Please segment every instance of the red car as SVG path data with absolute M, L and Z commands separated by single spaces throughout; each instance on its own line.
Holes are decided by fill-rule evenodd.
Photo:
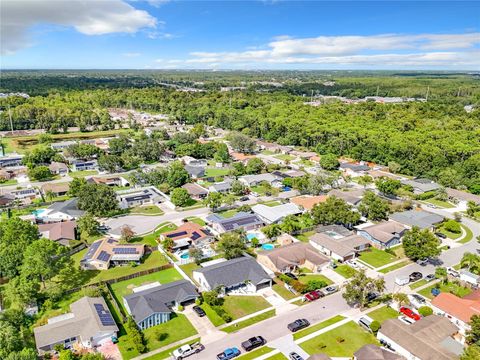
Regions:
M 318 292 L 320 291 L 315 290 L 305 294 L 304 297 L 306 300 L 310 302 L 318 299 L 323 296 Z
M 400 312 L 404 314 L 406 316 L 416 321 L 420 320 L 421 319 L 420 315 L 416 313 L 409 308 L 405 307 L 401 307 L 400 310 Z

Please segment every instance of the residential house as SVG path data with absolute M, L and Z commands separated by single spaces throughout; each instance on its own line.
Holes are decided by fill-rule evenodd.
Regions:
M 208 243 L 213 240 L 213 235 L 208 231 L 198 224 L 191 222 L 186 222 L 176 229 L 169 232 L 162 233 L 160 236 L 160 240 L 163 241 L 167 239 L 170 239 L 174 241 L 173 249 L 175 250 L 188 248 L 192 246 L 199 247 Z
M 470 330 L 470 327 L 469 323 L 473 315 L 480 315 L 480 299 L 479 292 L 477 289 L 476 294 L 468 295 L 462 298 L 447 292 L 442 292 L 431 300 L 431 305 L 435 314 L 444 316 L 457 326 L 461 335 L 465 336 L 466 332 Z
M 156 204 L 160 203 L 165 200 L 163 194 L 156 187 L 152 186 L 147 186 L 149 187 L 131 189 L 127 190 L 121 190 L 116 192 L 119 205 L 121 209 L 125 209 L 137 206 Z
M 57 175 L 63 176 L 67 175 L 69 170 L 67 165 L 65 163 L 57 162 L 53 162 L 48 166 L 51 173 Z
M 0 179 L 5 181 L 13 179 L 16 175 L 13 170 L 0 168 Z
M 94 176 L 87 178 L 87 182 L 91 183 L 100 184 L 106 185 L 112 187 L 126 187 L 130 186 L 129 182 L 124 178 L 120 176 L 117 176 L 113 175 L 115 176 L 110 176 L 102 177 Z
M 47 197 L 47 194 L 52 193 L 55 197 L 62 196 L 66 195 L 69 189 L 69 185 L 68 181 L 63 183 L 49 183 L 43 184 L 40 188 L 41 192 L 45 198 L 46 195 Z
M 282 185 L 282 179 L 279 177 L 275 175 L 268 173 L 264 173 L 266 174 L 245 175 L 238 178 L 238 180 L 248 187 L 252 187 L 260 185 L 263 181 L 269 184 L 274 187 L 281 187 Z
M 288 154 L 294 149 L 290 146 L 286 146 L 259 140 L 258 141 L 257 139 L 256 144 L 260 150 L 264 150 L 271 151 L 277 153 Z
M 478 286 L 480 282 L 480 276 L 464 269 L 463 269 L 459 271 L 459 279 L 469 284 L 474 286 Z
M 361 189 L 356 190 L 346 191 L 335 189 L 332 190 L 328 192 L 328 196 L 334 196 L 345 201 L 348 204 L 355 207 L 356 206 L 360 203 L 363 197 L 365 190 Z
M 119 265 L 133 263 L 131 262 L 139 263 L 145 252 L 145 244 L 120 244 L 118 240 L 111 238 L 105 238 L 93 242 L 90 246 L 80 262 L 81 268 L 85 270 L 107 270 L 112 265 Z
M 83 171 L 96 170 L 98 169 L 98 165 L 97 160 L 88 160 L 76 159 L 71 162 L 73 172 L 74 171 Z
M 15 199 L 15 197 L 13 194 L 9 193 L 2 193 L 4 194 L 0 194 L 0 206 L 3 207 L 8 206 L 14 203 Z
M 205 173 L 206 167 L 201 165 L 199 166 L 185 165 L 184 168 L 193 179 L 201 178 L 205 176 Z
M 270 270 L 274 272 L 281 272 L 283 273 L 295 271 L 301 268 L 306 268 L 311 271 L 316 273 L 322 271 L 330 262 L 329 258 L 317 251 L 312 245 L 301 242 L 296 242 L 289 245 L 276 248 L 271 250 L 267 250 L 258 252 L 257 261 Z
M 195 288 L 190 281 L 184 280 L 177 281 L 161 285 L 157 282 L 140 288 L 133 289 L 133 294 L 128 295 L 123 297 L 123 303 L 126 310 L 136 323 L 139 328 L 143 330 L 169 321 L 174 313 L 174 309 L 183 306 L 190 304 L 200 297 Z
M 195 166 L 206 167 L 208 164 L 207 160 L 203 159 L 197 159 L 190 156 L 184 156 L 180 159 L 185 165 L 189 165 L 195 167 Z
M 384 321 L 377 335 L 378 339 L 389 343 L 394 351 L 409 360 L 458 360 L 459 356 L 463 352 L 463 347 L 461 343 L 454 339 L 458 332 L 457 327 L 444 317 L 436 315 L 431 315 L 425 317 L 414 323 L 409 325 L 396 318 Z
M 263 221 L 255 214 L 248 213 L 244 212 L 239 212 L 233 216 L 229 218 L 224 218 L 217 214 L 213 214 L 209 215 L 206 219 L 211 225 L 212 229 L 219 233 L 223 233 L 239 229 L 242 229 L 246 231 L 253 230 L 257 229 L 265 225 Z
M 251 210 L 262 220 L 267 224 L 278 223 L 282 221 L 286 216 L 292 215 L 296 215 L 302 213 L 302 210 L 298 206 L 293 203 L 286 203 L 281 205 L 273 206 L 268 206 L 263 204 L 259 204 L 252 206 Z
M 256 262 L 254 258 L 247 256 L 219 262 L 215 264 L 200 268 L 193 271 L 193 278 L 200 286 L 200 291 L 209 291 L 220 288 L 223 293 L 237 293 L 252 294 L 263 288 L 272 287 L 272 280 L 262 267 Z
M 326 201 L 328 197 L 327 195 L 320 195 L 316 196 L 308 195 L 302 195 L 300 196 L 294 197 L 290 199 L 290 202 L 295 204 L 301 208 L 308 211 L 312 210 L 315 205 Z
M 0 168 L 18 166 L 22 165 L 22 160 L 24 155 L 16 154 L 10 154 L 12 155 L 0 156 Z
M 42 218 L 47 218 L 51 221 L 74 220 L 79 218 L 84 215 L 84 211 L 79 209 L 77 205 L 79 200 L 77 198 L 69 199 L 69 200 L 59 202 L 55 202 L 46 209 L 41 215 Z
M 16 200 L 23 204 L 29 204 L 38 197 L 39 197 L 39 195 L 38 191 L 34 188 L 28 187 L 30 188 L 24 188 L 12 190 L 0 190 L 1 195 L 9 194 L 13 196 L 15 200 Z
M 301 177 L 306 175 L 307 174 L 303 171 L 299 170 L 291 170 L 281 171 L 280 170 L 272 172 L 273 175 L 277 176 L 282 179 L 289 178 L 296 178 Z
M 365 227 L 357 226 L 357 233 L 365 238 L 371 242 L 374 247 L 381 249 L 389 248 L 396 245 L 400 243 L 403 235 L 407 229 L 404 225 L 395 221 L 386 221 L 373 225 L 369 225 Z
M 449 198 L 455 201 L 458 201 L 460 206 L 466 207 L 468 202 L 472 202 L 478 205 L 480 205 L 480 195 L 476 195 L 468 192 L 450 188 L 446 188 L 446 191 Z
M 215 192 L 224 193 L 222 194 L 228 193 L 231 191 L 233 180 L 232 180 L 229 179 L 222 182 L 215 183 L 209 186 L 209 189 L 208 187 L 209 192 Z
M 191 197 L 193 199 L 197 200 L 201 200 L 208 196 L 208 190 L 201 186 L 195 183 L 188 183 L 181 186 L 187 191 Z
M 363 162 L 357 163 L 345 162 L 341 162 L 339 167 L 342 172 L 346 175 L 348 176 L 357 177 L 365 175 L 370 169 L 370 167 L 364 163 Z
M 256 158 L 256 156 L 254 155 L 249 155 L 241 153 L 235 152 L 230 152 L 230 155 L 231 157 L 234 161 L 244 163 L 242 164 L 246 165 L 250 159 Z
M 421 229 L 428 229 L 432 230 L 439 224 L 444 221 L 444 217 L 440 215 L 422 210 L 415 209 L 402 212 L 393 213 L 388 217 L 392 220 L 394 220 L 404 225 L 408 228 L 411 228 L 415 226 Z
M 367 344 L 357 350 L 354 354 L 353 360 L 405 360 L 405 357 L 402 356 L 385 348 L 372 344 Z
M 73 141 L 64 141 L 52 143 L 51 142 L 50 147 L 54 150 L 55 150 L 59 151 L 64 150 L 73 145 L 77 144 L 77 142 L 72 140 Z
M 319 353 L 317 354 L 313 354 L 306 359 L 308 360 L 332 360 L 332 358 L 327 355 L 323 353 Z
M 369 249 L 371 245 L 369 240 L 359 235 L 356 235 L 351 231 L 340 225 L 329 225 L 327 226 L 323 226 L 317 229 L 317 233 L 313 235 L 309 238 L 309 243 L 315 248 L 326 255 L 331 257 L 336 260 L 343 262 L 354 258 L 361 252 Z
M 69 246 L 71 241 L 78 239 L 78 235 L 76 230 L 77 226 L 76 221 L 61 221 L 63 222 L 46 223 L 38 225 L 38 229 L 41 236 L 47 238 L 64 246 Z
M 293 150 L 290 154 L 296 157 L 298 157 L 302 159 L 303 160 L 308 160 L 312 158 L 313 157 L 317 156 L 317 153 L 315 152 L 304 151 Z
M 431 180 L 427 179 L 420 178 L 411 180 L 409 179 L 401 180 L 402 185 L 407 185 L 412 187 L 413 189 L 414 194 L 422 194 L 428 192 L 437 190 L 441 188 L 441 186 L 435 182 Z
M 33 329 L 37 349 L 40 354 L 53 350 L 56 344 L 60 344 L 67 348 L 71 348 L 74 344 L 78 344 L 85 348 L 92 348 L 105 342 L 116 336 L 119 330 L 109 310 L 107 305 L 102 297 L 83 297 L 70 305 L 70 313 L 60 315 L 56 317 L 49 319 L 47 324 Z

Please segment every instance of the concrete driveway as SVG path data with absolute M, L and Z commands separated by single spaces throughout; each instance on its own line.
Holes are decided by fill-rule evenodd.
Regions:
M 210 321 L 207 316 L 201 317 L 198 316 L 193 309 L 194 305 L 190 305 L 184 308 L 183 313 L 194 327 L 197 330 L 198 334 L 201 338 L 201 340 L 204 345 L 213 342 L 222 338 L 228 334 L 217 329 Z

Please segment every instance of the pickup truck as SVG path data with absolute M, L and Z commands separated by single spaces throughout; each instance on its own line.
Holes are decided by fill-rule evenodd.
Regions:
M 229 360 L 234 358 L 240 355 L 240 353 L 241 353 L 239 349 L 235 347 L 231 348 L 228 348 L 226 349 L 221 353 L 216 356 L 217 360 Z
M 187 344 L 180 347 L 173 351 L 172 355 L 175 360 L 181 360 L 194 354 L 198 353 L 203 350 L 204 350 L 204 346 L 200 343 L 196 342 L 192 344 Z

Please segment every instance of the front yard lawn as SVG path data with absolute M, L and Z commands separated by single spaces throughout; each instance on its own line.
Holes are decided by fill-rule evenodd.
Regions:
M 275 155 L 274 157 L 280 160 L 285 161 L 290 161 L 295 159 L 295 157 L 291 155 L 285 154 L 278 154 L 280 155 Z
M 193 277 L 192 275 L 193 271 L 201 267 L 194 262 L 191 263 L 183 265 L 180 265 L 180 267 L 193 281 Z
M 167 322 L 147 329 L 143 331 L 147 346 L 147 351 L 151 351 L 192 336 L 198 333 L 197 331 L 183 314 L 178 313 L 172 315 L 172 319 Z M 140 354 L 132 347 L 127 335 L 126 335 L 119 338 L 119 348 L 122 355 L 123 359 L 130 359 Z
M 172 355 L 171 353 L 178 348 L 184 345 L 196 343 L 194 342 L 200 342 L 201 338 L 197 338 L 187 342 L 180 344 L 182 345 L 177 346 L 173 346 L 170 348 L 166 350 L 143 359 L 146 360 L 160 360 L 171 359 Z
M 372 266 L 376 268 L 386 265 L 398 259 L 397 257 L 382 250 L 373 247 L 368 250 L 361 253 L 359 259 Z
M 281 353 L 278 353 L 272 356 L 267 358 L 266 360 L 288 360 L 286 356 Z
M 238 296 L 232 295 L 224 297 L 225 303 L 224 301 L 223 308 L 232 316 L 233 320 L 234 320 L 267 308 L 271 306 L 263 297 L 259 296 Z
M 310 355 L 317 353 L 324 353 L 332 357 L 353 357 L 353 353 L 363 346 L 369 344 L 378 344 L 378 342 L 372 334 L 363 330 L 359 325 L 351 321 L 332 330 L 318 336 L 299 345 Z
M 471 288 L 463 287 L 452 282 L 449 282 L 446 284 L 439 283 L 441 292 L 448 292 L 453 294 L 459 297 L 462 297 L 469 294 L 473 290 L 469 289 Z M 430 299 L 433 299 L 434 296 L 431 294 L 431 290 L 438 284 L 433 285 L 423 289 L 418 292 L 421 295 Z
M 160 234 L 177 229 L 177 227 L 175 224 L 167 222 L 160 225 L 159 226 L 153 233 L 147 235 L 140 238 L 137 238 L 139 243 L 144 243 L 152 246 L 156 246 L 158 245 L 157 240 Z
M 228 175 L 230 173 L 230 169 L 226 168 L 207 168 L 205 171 L 205 176 L 208 177 L 216 177 Z
M 374 320 L 378 321 L 381 325 L 385 320 L 398 317 L 399 313 L 395 310 L 388 306 L 384 306 L 369 313 L 366 315 L 368 316 Z
M 323 281 L 328 285 L 332 284 L 333 283 L 330 279 L 325 276 L 321 274 L 304 274 L 306 275 L 301 275 L 298 277 L 299 281 L 305 284 L 312 280 L 317 281 Z
M 285 288 L 282 282 L 277 279 L 274 280 L 276 281 L 272 287 L 274 291 L 278 293 L 280 296 L 286 300 L 290 300 L 294 298 L 299 296 L 299 293 L 298 295 L 293 293 Z
M 274 349 L 267 346 L 263 346 L 255 350 L 244 354 L 237 358 L 237 359 L 246 360 L 251 360 L 256 359 L 261 356 L 268 353 L 273 351 Z
M 347 265 L 343 264 L 344 265 L 339 265 L 333 270 L 342 276 L 347 279 L 353 277 L 356 272 L 356 270 L 351 267 Z
M 303 242 L 309 242 L 309 237 L 315 234 L 315 231 L 307 231 L 309 232 L 304 232 L 304 233 L 293 236 L 295 237 L 299 240 Z
M 79 171 L 69 172 L 69 174 L 68 175 L 73 178 L 83 178 L 87 176 L 97 175 L 99 173 L 95 170 L 86 170 L 84 171 Z
M 381 273 L 385 273 L 384 274 L 389 272 L 403 267 L 409 264 L 410 264 L 410 262 L 409 260 L 405 260 L 391 266 L 384 268 L 378 271 Z
M 206 222 L 200 218 L 196 217 L 191 217 L 186 219 L 188 219 L 188 221 L 189 221 L 197 224 L 201 226 L 205 226 L 206 224 Z
M 132 293 L 132 288 L 158 281 L 161 284 L 169 283 L 175 281 L 183 279 L 183 277 L 179 274 L 177 270 L 173 268 L 171 268 L 164 270 L 160 271 L 146 275 L 134 278 L 124 281 L 115 283 L 111 285 L 112 292 L 115 299 L 120 306 L 123 307 L 123 296 L 127 295 Z
M 423 202 L 428 203 L 436 206 L 442 208 L 454 208 L 455 206 L 448 202 L 432 198 L 433 199 L 428 199 Z
M 232 210 L 228 210 L 217 213 L 224 218 L 230 218 L 234 216 L 234 215 L 238 213 L 238 210 L 234 209 L 230 209 Z
M 130 209 L 130 213 L 133 214 L 153 215 L 163 215 L 164 213 L 158 206 L 154 205 L 146 205 L 144 206 L 140 206 L 134 207 Z
M 409 285 L 409 286 L 412 290 L 418 288 L 427 284 L 427 280 L 421 279 L 423 280 L 420 280 Z
M 462 234 L 462 232 L 458 233 L 454 233 L 449 231 L 444 228 L 444 226 L 439 226 L 441 227 L 437 228 L 437 231 L 445 235 L 449 238 L 453 240 L 459 239 Z
M 271 200 L 273 201 L 269 201 L 262 203 L 261 204 L 271 207 L 277 206 L 282 204 L 281 202 L 276 200 Z
M 471 229 L 466 226 L 462 224 L 461 225 L 461 226 L 464 230 L 466 233 L 465 237 L 458 242 L 463 244 L 468 242 L 472 240 L 473 236 Z
M 232 325 L 222 328 L 221 330 L 228 333 L 236 332 L 237 331 L 254 324 L 272 317 L 276 315 L 276 311 L 274 310 L 270 310 L 263 313 Z
M 317 324 L 311 326 L 303 330 L 301 330 L 293 334 L 294 341 L 315 332 L 327 327 L 340 321 L 344 319 L 345 319 L 345 317 L 340 315 L 337 315 L 333 317 Z
M 217 327 L 226 323 L 225 322 L 222 317 L 219 316 L 208 304 L 204 302 L 201 306 L 201 308 L 205 311 L 208 318 L 212 324 L 216 327 Z

